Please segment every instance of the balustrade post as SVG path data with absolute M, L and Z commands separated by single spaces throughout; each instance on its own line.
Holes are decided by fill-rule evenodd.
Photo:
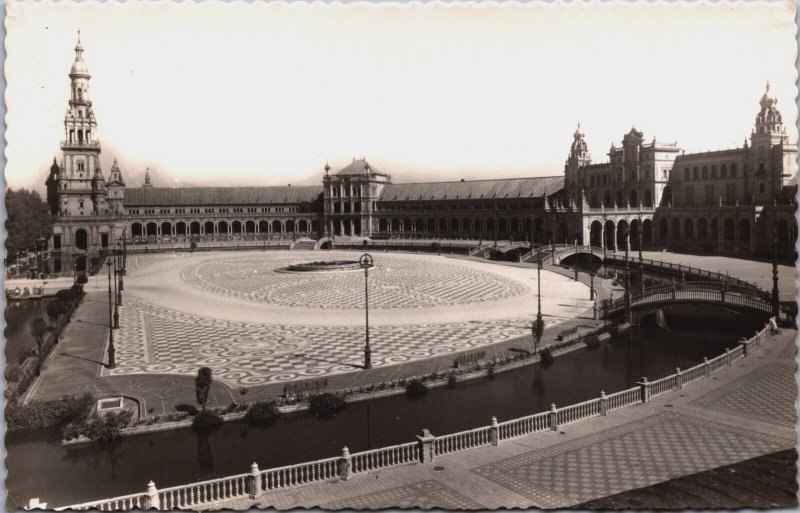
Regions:
M 647 377 L 642 377 L 642 381 L 635 383 L 640 387 L 641 395 L 641 399 L 642 403 L 648 403 L 650 399 L 650 384 L 648 381 Z
M 142 509 L 153 509 L 160 510 L 160 501 L 158 491 L 154 482 L 151 480 L 147 485 L 146 497 L 144 499 L 144 504 L 142 505 Z
M 551 430 L 556 431 L 558 430 L 558 423 L 557 410 L 556 405 L 552 402 L 551 407 L 549 414 L 549 425 Z
M 608 401 L 605 393 L 602 389 L 600 395 L 600 413 L 603 417 L 607 415 L 608 407 Z
M 342 454 L 340 462 L 340 478 L 343 480 L 349 480 L 351 476 L 352 462 L 350 453 L 348 447 L 344 446 L 342 450 Z
M 747 357 L 748 355 L 748 344 L 745 337 L 743 337 L 739 340 L 738 344 L 742 346 L 742 351 L 743 357 Z
M 680 390 L 683 388 L 682 377 L 682 372 L 680 368 L 681 367 L 676 367 L 676 390 Z
M 705 373 L 705 377 L 710 377 L 711 375 L 711 368 L 707 357 L 703 357 L 703 361 Z
M 250 473 L 246 480 L 247 485 L 247 493 L 251 499 L 255 499 L 259 497 L 261 491 L 260 488 L 260 471 L 258 466 L 255 462 L 251 464 Z
M 494 415 L 491 420 L 490 431 L 491 445 L 497 446 L 499 442 L 499 426 L 497 420 Z
M 725 359 L 727 367 L 732 365 L 732 360 L 731 356 L 730 349 L 726 347 L 725 350 Z
M 420 462 L 424 464 L 425 463 L 433 462 L 434 456 L 434 442 L 436 437 L 432 435 L 428 429 L 423 429 L 420 435 L 417 435 L 420 457 Z

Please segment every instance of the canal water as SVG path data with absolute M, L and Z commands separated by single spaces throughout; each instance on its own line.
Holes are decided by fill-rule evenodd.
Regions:
M 22 350 L 28 350 L 35 347 L 35 340 L 31 335 L 31 324 L 35 318 L 42 317 L 47 323 L 46 305 L 51 299 L 30 300 L 7 302 L 5 310 L 5 319 L 6 323 L 5 332 L 6 343 L 5 348 L 6 370 L 19 366 L 19 355 Z
M 151 479 L 161 488 L 245 472 L 254 461 L 263 469 L 340 455 L 345 444 L 352 452 L 412 441 L 424 427 L 437 435 L 488 425 L 493 415 L 502 421 L 547 410 L 551 404 L 567 405 L 597 397 L 602 389 L 608 394 L 633 386 L 643 375 L 652 380 L 674 373 L 676 365 L 684 369 L 721 353 L 745 335 L 750 335 L 763 323 L 725 320 L 705 316 L 695 307 L 693 319 L 667 316 L 667 324 L 682 326 L 667 330 L 649 323 L 596 348 L 576 352 L 559 358 L 549 366 L 534 365 L 495 375 L 494 379 L 459 384 L 456 389 L 441 388 L 430 391 L 425 397 L 414 400 L 398 396 L 351 404 L 332 420 L 319 420 L 306 414 L 283 418 L 270 427 L 254 427 L 242 422 L 228 423 L 202 434 L 189 429 L 126 438 L 110 443 L 63 448 L 55 431 L 7 435 L 8 508 L 20 507 L 35 496 L 53 507 L 143 491 Z

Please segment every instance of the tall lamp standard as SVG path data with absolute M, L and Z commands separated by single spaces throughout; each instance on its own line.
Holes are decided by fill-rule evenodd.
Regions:
M 118 290 L 117 284 L 118 276 L 118 271 L 117 267 L 116 256 L 112 250 L 109 257 L 109 262 L 113 265 L 114 287 L 114 295 L 113 302 L 114 300 L 113 321 L 113 329 L 119 329 Z
M 108 357 L 108 361 L 107 368 L 112 369 L 116 367 L 115 360 L 115 351 L 113 334 L 112 313 L 112 305 L 113 297 L 112 299 L 111 271 L 112 264 L 109 259 L 106 263 L 108 270 L 108 282 L 109 316 L 109 334 Z
M 537 263 L 537 316 L 532 327 L 532 332 L 534 343 L 534 353 L 536 353 L 543 333 L 544 323 L 543 324 L 541 305 L 541 280 L 542 258 L 541 244 L 539 247 Z
M 774 238 L 773 249 L 772 278 L 773 282 L 772 295 L 771 299 L 772 301 L 772 313 L 777 323 L 779 315 L 780 302 L 779 299 L 778 276 L 778 265 L 777 261 L 778 255 L 778 239 L 777 232 L 773 224 Z
M 638 247 L 639 267 L 640 289 L 640 294 L 644 295 L 645 284 L 644 283 L 644 271 L 642 250 L 643 238 L 643 224 L 640 219 L 639 229 L 638 234 Z
M 127 235 L 127 227 L 124 227 L 122 233 L 122 267 L 121 271 L 122 275 L 126 274 L 127 252 L 127 245 L 126 241 Z
M 118 282 L 117 293 L 117 304 L 122 306 L 122 292 L 124 285 L 123 277 L 124 273 L 124 269 L 122 267 L 122 254 L 119 241 L 117 244 L 116 259 L 116 267 L 117 269 L 116 273 Z
M 625 237 L 625 289 L 624 293 L 625 307 L 625 321 L 630 323 L 632 318 L 631 305 L 630 279 L 629 258 L 629 249 L 630 243 L 629 232 L 625 232 Z
M 374 258 L 370 254 L 364 253 L 359 260 L 360 267 L 364 269 L 365 275 L 365 337 L 364 360 L 364 369 L 368 369 L 372 368 L 371 361 L 371 352 L 369 336 L 369 326 L 368 303 L 368 278 L 369 268 L 373 267 Z

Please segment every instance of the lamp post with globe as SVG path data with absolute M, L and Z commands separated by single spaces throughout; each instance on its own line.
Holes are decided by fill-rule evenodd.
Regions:
M 364 253 L 359 260 L 360 267 L 364 269 L 365 283 L 365 336 L 364 359 L 364 369 L 369 369 L 372 367 L 371 362 L 371 352 L 369 334 L 369 318 L 368 303 L 369 305 L 368 284 L 369 270 L 373 265 L 374 259 L 370 254 Z

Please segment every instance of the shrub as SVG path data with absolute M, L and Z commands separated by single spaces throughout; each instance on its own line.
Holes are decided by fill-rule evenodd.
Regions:
M 180 404 L 174 408 L 179 412 L 185 413 L 191 416 L 197 415 L 199 411 L 197 408 L 192 405 L 186 404 Z
M 196 241 L 192 241 L 190 244 L 190 251 L 193 252 L 197 249 L 197 243 Z
M 554 359 L 553 353 L 549 347 L 542 349 L 541 353 L 541 362 L 547 365 L 549 365 L 553 363 Z
M 589 348 L 595 348 L 599 347 L 600 343 L 599 337 L 594 334 L 586 336 L 583 340 L 583 341 L 587 346 Z
M 493 365 L 489 365 L 486 372 L 487 377 L 489 380 L 493 380 L 494 378 L 495 372 L 494 367 Z
M 14 367 L 9 369 L 6 369 L 5 374 L 6 381 L 11 382 L 18 382 L 21 376 L 21 372 L 18 367 Z
M 80 273 L 79 275 L 78 273 L 76 280 L 76 284 L 81 286 L 85 285 L 88 281 L 87 275 L 84 273 Z
M 127 410 L 116 413 L 108 413 L 101 415 L 96 412 L 81 420 L 67 424 L 62 431 L 62 437 L 67 440 L 84 436 L 94 441 L 101 441 L 106 442 L 114 440 L 120 437 L 121 429 L 129 425 L 134 412 Z
M 269 425 L 281 416 L 281 412 L 273 400 L 269 402 L 259 402 L 250 407 L 245 416 L 244 419 L 251 424 L 264 425 Z
M 312 396 L 309 402 L 309 410 L 312 415 L 321 418 L 331 418 L 343 410 L 346 406 L 346 401 L 339 397 L 330 393 L 323 393 Z
M 418 379 L 412 379 L 406 384 L 405 388 L 405 392 L 408 397 L 413 398 L 418 398 L 424 396 L 428 391 L 428 387 Z
M 453 389 L 455 389 L 457 385 L 457 379 L 455 375 L 454 374 L 450 374 L 448 378 L 447 383 L 448 388 Z
M 9 431 L 53 427 L 62 427 L 68 424 L 81 421 L 88 417 L 95 405 L 95 400 L 91 394 L 86 393 L 82 396 L 74 396 L 53 400 L 32 402 L 25 405 L 9 403 L 6 408 L 6 423 Z
M 196 428 L 204 428 L 221 424 L 223 421 L 222 417 L 219 415 L 210 411 L 201 411 L 195 415 L 192 420 L 192 426 Z
M 56 292 L 56 297 L 60 300 L 66 304 L 70 304 L 73 300 L 75 298 L 73 289 L 62 289 Z

